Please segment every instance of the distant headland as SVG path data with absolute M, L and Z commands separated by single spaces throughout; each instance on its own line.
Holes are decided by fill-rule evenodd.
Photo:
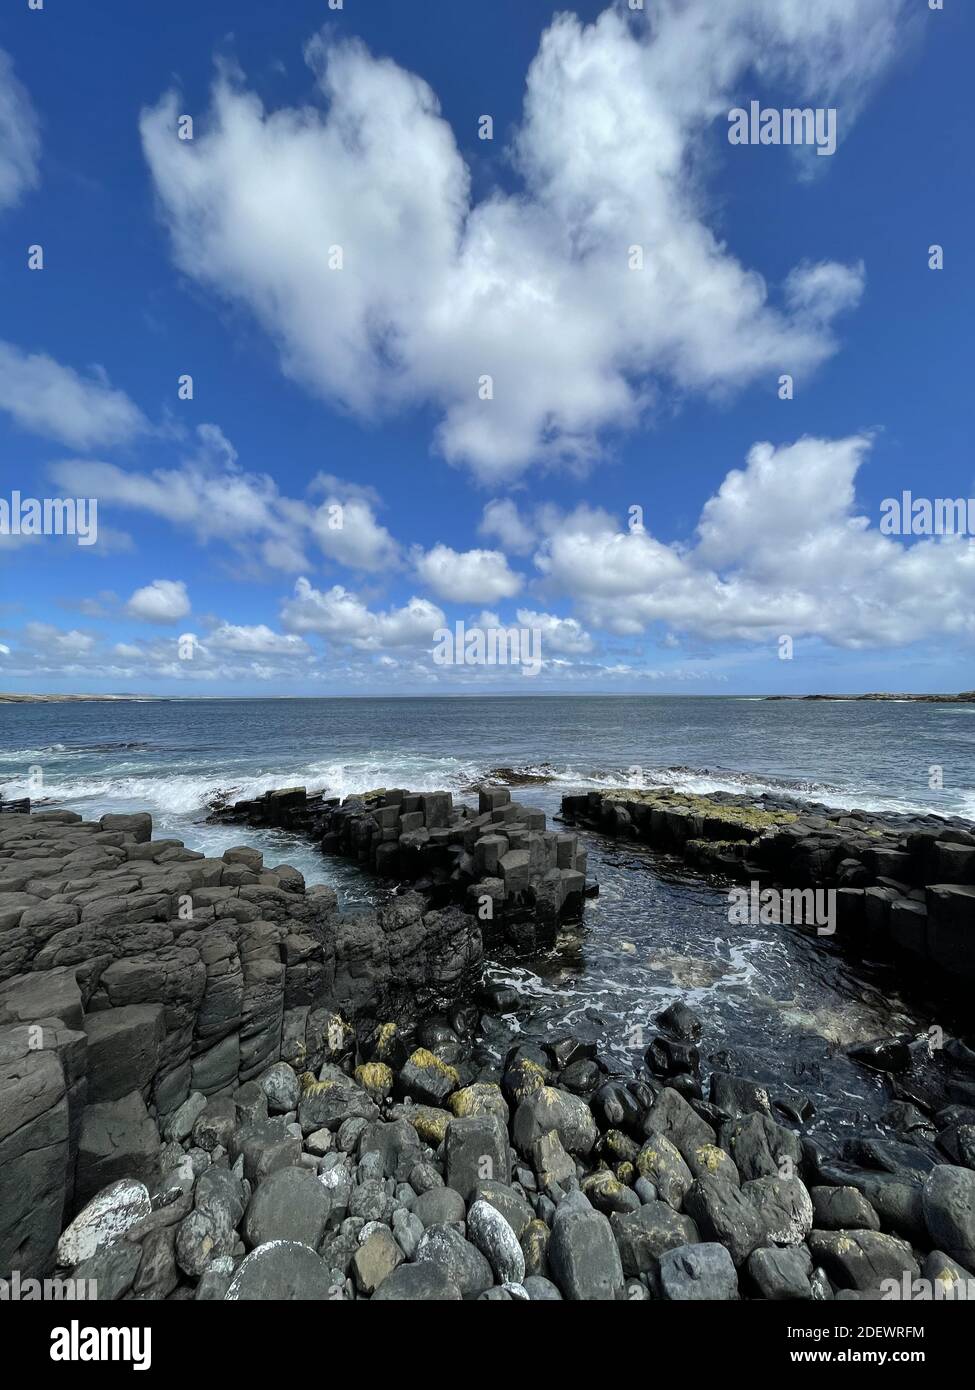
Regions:
M 165 700 L 169 697 L 161 696 L 130 694 L 35 694 L 5 693 L 0 692 L 0 703 L 25 703 L 50 702 L 57 703 L 94 701 L 103 702 L 143 702 Z
M 955 703 L 975 703 L 975 690 L 953 694 L 868 693 L 864 694 L 849 694 L 769 695 L 763 698 L 767 700 L 838 701 L 877 701 L 900 702 Z

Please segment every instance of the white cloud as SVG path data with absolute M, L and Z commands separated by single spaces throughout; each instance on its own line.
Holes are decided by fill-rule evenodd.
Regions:
M 862 261 L 853 266 L 846 266 L 833 262 L 803 263 L 792 270 L 787 278 L 785 286 L 786 299 L 791 309 L 799 316 L 805 316 L 812 321 L 827 323 L 839 313 L 856 305 L 862 295 L 865 279 L 865 268 Z
M 130 616 L 154 623 L 172 623 L 184 617 L 190 612 L 190 602 L 184 582 L 157 578 L 150 584 L 136 590 L 129 599 L 126 608 Z
M 378 522 L 372 508 L 379 503 L 372 491 L 345 484 L 336 479 L 316 480 L 315 491 L 326 495 L 324 502 L 287 498 L 268 474 L 243 471 L 237 461 L 237 452 L 216 425 L 198 426 L 199 449 L 178 467 L 143 473 L 130 472 L 110 463 L 82 460 L 64 460 L 50 470 L 58 484 L 80 495 L 92 495 L 125 508 L 144 511 L 177 525 L 191 528 L 203 544 L 217 539 L 234 547 L 250 563 L 256 554 L 267 567 L 293 573 L 310 568 L 305 546 L 312 541 L 329 560 L 365 571 L 387 570 L 398 561 L 398 546 L 387 529 Z
M 434 631 L 445 624 L 446 618 L 441 609 L 426 599 L 413 596 L 405 606 L 385 612 L 373 612 L 358 595 L 337 584 L 325 592 L 316 589 L 305 576 L 296 581 L 293 598 L 285 601 L 282 607 L 282 622 L 285 627 L 296 633 L 318 633 L 341 645 L 347 645 L 364 650 L 428 645 L 432 640 Z
M 575 528 L 570 517 L 552 531 L 535 560 L 550 590 L 572 597 L 585 623 L 624 636 L 636 636 L 653 623 L 708 639 L 766 642 L 782 635 L 819 638 L 848 647 L 891 646 L 944 636 L 970 639 L 975 633 L 975 543 L 958 537 L 908 543 L 883 535 L 856 508 L 854 478 L 872 443 L 865 435 L 836 440 L 807 438 L 777 448 L 767 443 L 754 445 L 743 470 L 733 470 L 703 508 L 694 544 L 665 544 L 645 532 L 621 531 L 605 523 L 600 530 Z
M 659 0 L 645 15 L 610 8 L 591 26 L 563 13 L 547 28 L 528 74 L 523 118 L 513 146 L 522 187 L 471 202 L 470 175 L 433 92 L 420 78 L 352 43 L 313 39 L 306 52 L 327 106 L 267 110 L 236 74 L 220 71 L 209 117 L 191 143 L 175 138 L 179 99 L 171 93 L 141 115 L 143 146 L 180 268 L 222 296 L 247 306 L 279 346 L 283 370 L 314 392 L 359 414 L 430 403 L 441 413 L 436 442 L 448 460 L 469 464 L 484 480 L 510 480 L 536 461 L 586 467 L 598 454 L 604 428 L 636 424 L 662 386 L 707 393 L 738 388 L 759 379 L 811 371 L 835 349 L 829 320 L 859 297 L 863 268 L 824 264 L 794 272 L 780 299 L 709 230 L 699 172 L 720 152 L 728 158 L 755 154 L 726 146 L 726 114 L 743 90 L 784 89 L 792 100 L 841 101 L 844 131 L 899 49 L 907 0 L 741 0 L 732 7 L 707 0 Z M 629 270 L 629 247 L 643 246 L 644 268 Z M 493 377 L 493 400 L 479 398 L 481 376 Z M 330 266 L 330 247 L 342 247 L 342 269 Z
M 38 435 L 81 449 L 125 443 L 148 429 L 144 416 L 125 393 L 113 388 L 101 369 L 94 369 L 87 378 L 43 353 L 27 354 L 12 344 L 0 340 L 0 409 L 7 411 L 20 427 Z
M 552 652 L 568 655 L 584 654 L 592 651 L 594 644 L 592 638 L 575 618 L 561 618 L 552 614 L 519 608 L 517 612 L 517 624 L 523 628 L 536 629 L 541 633 L 542 650 L 546 653 Z
M 92 652 L 96 644 L 96 637 L 75 629 L 64 631 L 44 622 L 32 621 L 24 626 L 22 635 L 26 646 L 34 655 L 61 659 L 82 657 Z
M 305 641 L 296 635 L 276 633 L 265 624 L 251 626 L 231 624 L 224 622 L 207 637 L 206 645 L 212 650 L 252 654 L 296 656 L 308 656 L 310 651 Z
M 38 120 L 27 92 L 15 75 L 11 58 L 4 50 L 0 49 L 0 210 L 15 206 L 26 192 L 39 186 L 38 165 L 41 147 Z
M 352 497 L 343 501 L 338 493 L 332 492 L 312 514 L 310 528 L 323 554 L 338 563 L 354 568 L 369 571 L 388 569 L 398 561 L 398 547 L 386 528 L 378 523 L 368 502 L 361 498 Z
M 485 505 L 478 532 L 487 537 L 496 538 L 504 549 L 513 554 L 527 554 L 533 549 L 535 542 L 535 531 L 521 516 L 515 502 L 510 499 L 494 499 Z
M 460 603 L 473 602 L 494 602 L 517 593 L 522 585 L 522 578 L 510 570 L 506 557 L 500 551 L 475 549 L 459 553 L 440 542 L 427 552 L 415 551 L 413 559 L 418 574 L 439 598 Z

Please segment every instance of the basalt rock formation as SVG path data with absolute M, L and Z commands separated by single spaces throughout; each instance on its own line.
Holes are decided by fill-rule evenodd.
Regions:
M 435 909 L 418 893 L 399 894 L 377 911 L 342 916 L 330 888 L 306 888 L 301 874 L 287 864 L 265 869 L 260 851 L 233 848 L 211 860 L 173 840 L 153 840 L 150 815 L 108 815 L 92 824 L 69 812 L 0 815 L 0 1272 L 15 1267 L 31 1275 L 48 1267 L 64 1217 L 117 1175 L 158 1178 L 160 1134 L 190 1095 L 226 1095 L 281 1059 L 315 1069 L 327 1061 L 351 1024 L 367 1030 L 376 1021 L 414 1020 L 433 1006 L 462 995 L 480 975 L 484 946 L 478 917 L 449 904 Z
M 513 801 L 508 788 L 481 789 L 477 812 L 463 804 L 454 806 L 451 792 L 416 793 L 384 789 L 339 799 L 311 795 L 302 787 L 274 791 L 214 812 L 212 820 L 283 828 L 304 834 L 326 853 L 348 856 L 384 879 L 414 885 L 437 901 L 462 904 L 481 919 L 491 945 L 504 941 L 519 947 L 551 945 L 559 920 L 580 915 L 586 891 L 586 852 L 575 835 L 547 830 L 545 812 Z
M 566 821 L 590 826 L 604 833 L 641 840 L 658 849 L 682 855 L 690 864 L 764 887 L 834 891 L 837 937 L 861 953 L 884 951 L 909 967 L 930 969 L 945 985 L 969 988 L 975 977 L 975 827 L 960 818 L 790 807 L 786 798 L 715 793 L 705 798 L 659 787 L 651 790 L 618 790 L 563 797 L 562 812 Z
M 890 1080 L 891 1104 L 877 1129 L 829 1146 L 810 1130 L 811 1105 L 724 1069 L 705 1022 L 679 998 L 660 1013 L 639 1074 L 624 1076 L 596 1044 L 565 1035 L 512 1047 L 499 1067 L 475 1060 L 480 1012 L 516 1007 L 504 987 L 484 983 L 464 1002 L 466 983 L 481 974 L 481 919 L 451 899 L 484 880 L 456 868 L 499 822 L 511 838 L 525 819 L 494 820 L 492 813 L 448 815 L 447 831 L 412 889 L 391 896 L 377 912 L 343 918 L 329 889 L 311 888 L 286 864 L 265 870 L 260 853 L 242 846 L 210 860 L 171 840 L 152 841 L 149 816 L 107 816 L 90 825 L 63 811 L 0 817 L 0 1280 L 68 1277 L 98 1299 L 461 1301 L 827 1299 L 969 1297 L 975 1279 L 975 1054 L 965 1039 L 948 1039 L 934 1057 L 926 1037 L 876 1040 L 860 1059 Z M 378 846 L 391 843 L 411 861 L 413 828 L 374 814 L 404 805 L 383 793 L 336 810 L 293 795 L 294 811 L 372 863 Z M 693 822 L 700 841 L 735 826 L 748 848 L 797 824 L 793 812 L 750 806 Z M 530 912 L 532 874 L 503 879 L 506 912 Z M 634 823 L 624 801 L 607 813 L 628 834 Z M 555 855 L 569 841 L 581 877 L 575 836 L 553 836 Z M 442 801 L 417 809 L 440 819 Z

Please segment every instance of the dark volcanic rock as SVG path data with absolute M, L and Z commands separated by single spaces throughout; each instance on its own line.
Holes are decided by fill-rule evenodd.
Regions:
M 573 1300 L 610 1301 L 620 1298 L 623 1292 L 623 1270 L 619 1251 L 609 1220 L 591 1207 L 585 1199 L 580 1196 L 566 1198 L 557 1209 L 553 1223 L 548 1255 L 552 1276 L 565 1298 Z
M 721 1245 L 712 1242 L 678 1247 L 667 1252 L 660 1258 L 658 1276 L 661 1298 L 672 1301 L 728 1301 L 738 1298 L 738 1282 L 736 1270 L 728 1251 Z

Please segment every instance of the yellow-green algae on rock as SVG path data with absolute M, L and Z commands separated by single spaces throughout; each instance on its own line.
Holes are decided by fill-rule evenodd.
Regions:
M 402 1118 L 411 1122 L 421 1141 L 435 1148 L 441 1144 L 446 1137 L 447 1127 L 453 1117 L 450 1112 L 431 1106 L 419 1104 L 397 1107 L 393 1118 Z
M 445 1062 L 426 1048 L 419 1047 L 410 1055 L 408 1062 L 418 1069 L 432 1069 L 440 1073 L 458 1087 L 460 1083 L 460 1076 L 456 1069 Z
M 705 820 L 716 820 L 732 826 L 737 824 L 744 830 L 758 832 L 794 822 L 797 818 L 797 812 L 781 810 L 767 810 L 715 801 L 705 796 L 668 788 L 643 789 L 624 789 L 603 795 L 604 804 L 639 805 Z
M 382 1062 L 370 1062 L 358 1065 L 355 1069 L 355 1080 L 368 1091 L 375 1095 L 384 1096 L 391 1094 L 394 1081 L 393 1073 L 390 1067 Z
M 449 1099 L 448 1103 L 455 1117 L 462 1118 L 472 1116 L 490 1114 L 496 1115 L 507 1125 L 509 1118 L 509 1109 L 500 1087 L 495 1083 L 479 1082 L 455 1092 Z
M 394 1058 L 394 1051 L 398 1033 L 398 1028 L 396 1022 L 388 1021 L 381 1025 L 376 1036 L 374 1048 L 374 1057 L 376 1061 L 391 1063 Z

